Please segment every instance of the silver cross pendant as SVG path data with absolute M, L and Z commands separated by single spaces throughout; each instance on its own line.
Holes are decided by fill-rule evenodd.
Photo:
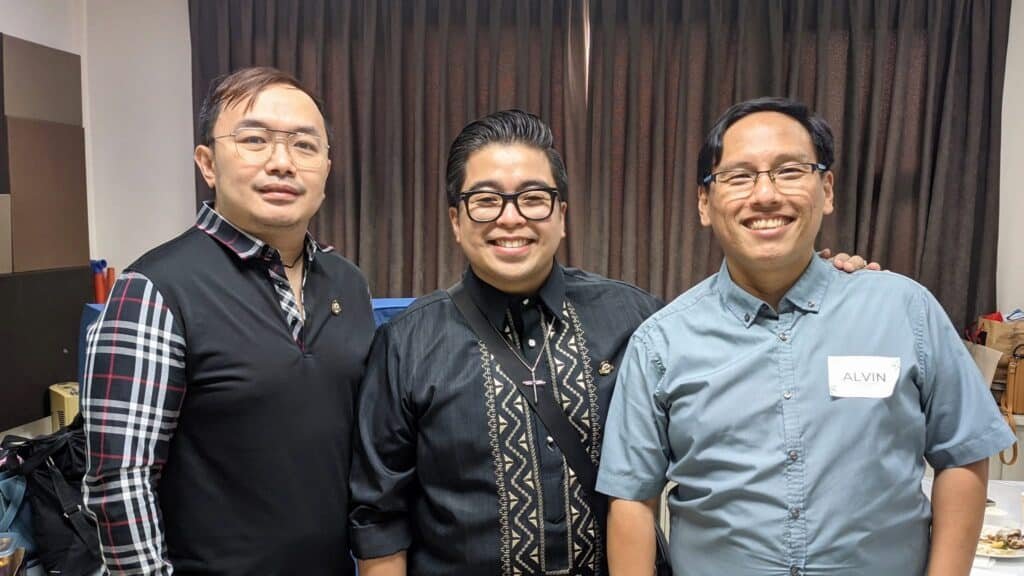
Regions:
M 533 392 L 534 402 L 537 403 L 538 399 L 537 387 L 545 385 L 545 381 L 533 378 L 535 379 L 525 380 L 521 383 L 525 386 L 528 386 L 532 388 Z

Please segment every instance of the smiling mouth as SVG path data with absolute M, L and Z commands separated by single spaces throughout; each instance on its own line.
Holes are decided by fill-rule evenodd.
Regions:
M 488 241 L 489 244 L 504 248 L 520 248 L 532 243 L 532 240 L 524 239 L 498 239 Z
M 749 229 L 759 231 L 776 229 L 787 225 L 793 221 L 793 218 L 785 217 L 772 217 L 770 218 L 755 218 L 747 220 L 742 224 Z

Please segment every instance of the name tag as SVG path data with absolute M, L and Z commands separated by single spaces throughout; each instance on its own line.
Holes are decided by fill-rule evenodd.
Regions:
M 831 397 L 886 398 L 891 396 L 900 374 L 900 357 L 864 356 L 828 356 L 828 378 Z

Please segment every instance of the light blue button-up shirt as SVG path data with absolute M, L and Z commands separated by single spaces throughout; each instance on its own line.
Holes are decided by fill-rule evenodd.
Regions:
M 921 487 L 925 459 L 937 469 L 968 464 L 989 457 L 1014 441 L 976 367 L 940 305 L 926 289 L 906 277 L 886 272 L 843 273 L 816 257 L 774 310 L 733 283 L 726 266 L 649 318 L 634 334 L 623 360 L 608 418 L 597 489 L 613 497 L 640 500 L 657 497 L 668 479 L 679 484 L 669 496 L 672 561 L 676 575 L 923 575 L 929 552 L 931 509 Z M 833 373 L 830 393 L 829 357 L 874 357 L 848 360 L 846 373 Z M 865 394 L 885 395 L 883 364 L 897 379 L 888 397 L 856 397 Z

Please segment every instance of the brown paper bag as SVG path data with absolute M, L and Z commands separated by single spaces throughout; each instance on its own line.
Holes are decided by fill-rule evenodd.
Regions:
M 999 363 L 1003 356 L 1002 352 L 980 344 L 964 341 L 964 342 L 989 388 L 993 388 L 993 378 Z M 996 389 L 992 389 L 992 393 L 997 399 L 1000 411 L 1012 432 L 1016 433 L 1016 424 L 1013 414 L 1024 409 L 1024 400 L 1019 405 L 1016 401 L 1016 396 L 1020 388 L 1007 386 L 1000 394 Z M 1000 461 L 1006 465 L 1014 465 L 1018 458 L 1018 447 L 1015 442 L 1008 455 L 1006 451 L 1000 453 Z M 1012 368 L 1017 367 L 1011 363 Z M 1020 383 L 1024 388 L 1024 382 Z
M 981 373 L 986 384 L 991 388 L 998 367 L 1003 355 L 1001 351 L 965 340 L 964 342 Z
M 987 334 L 982 342 L 986 347 L 1001 351 L 1003 355 L 999 363 L 994 376 L 994 382 L 1006 383 L 1007 371 L 1011 353 L 1016 346 L 1024 343 L 1024 321 L 1010 322 L 1002 322 L 980 318 L 978 324 L 979 331 Z M 1024 411 L 1024 406 L 1017 408 Z

